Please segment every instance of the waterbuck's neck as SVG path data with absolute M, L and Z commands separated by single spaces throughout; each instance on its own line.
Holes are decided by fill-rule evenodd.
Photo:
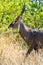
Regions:
M 26 24 L 25 26 L 23 22 L 20 22 L 19 26 L 18 29 L 19 27 L 19 32 L 23 39 L 27 42 L 29 41 L 30 33 L 30 32 L 27 27 Z

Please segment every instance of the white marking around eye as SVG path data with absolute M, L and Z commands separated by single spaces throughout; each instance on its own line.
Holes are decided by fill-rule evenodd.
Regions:
M 15 23 L 14 21 L 13 24 Z

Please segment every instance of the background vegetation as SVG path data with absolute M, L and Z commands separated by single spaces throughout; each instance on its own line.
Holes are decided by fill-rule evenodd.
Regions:
M 28 26 L 32 28 L 43 28 L 43 0 L 0 0 L 0 30 L 8 30 L 8 26 L 9 26 L 11 22 L 13 22 L 20 13 L 22 9 L 23 5 L 24 2 L 26 6 L 25 10 L 26 9 L 24 13 L 22 18 L 24 23 Z
M 19 34 L 18 32 L 17 35 L 14 29 L 12 33 L 12 29 L 11 32 L 8 28 L 8 26 L 9 26 L 11 22 L 13 22 L 16 18 L 21 12 L 23 5 L 24 2 L 26 6 L 25 11 L 22 17 L 23 21 L 28 27 L 35 28 L 39 28 L 43 29 L 43 0 L 0 0 L 0 33 L 1 33 L 3 34 L 0 34 L 0 65 L 43 65 L 43 48 L 41 51 L 39 48 L 38 53 L 35 53 L 34 49 L 30 55 L 28 55 L 28 56 L 25 60 L 25 58 L 27 51 L 29 47 L 29 45 L 28 47 L 26 43 Z M 5 32 L 3 33 L 1 32 Z

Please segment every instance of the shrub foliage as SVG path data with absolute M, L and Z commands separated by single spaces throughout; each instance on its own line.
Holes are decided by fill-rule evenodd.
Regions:
M 24 2 L 26 6 L 25 11 L 22 17 L 23 20 L 26 25 L 32 28 L 43 28 L 43 0 L 0 0 L 0 30 L 7 30 L 9 25 L 10 25 L 11 21 L 12 23 L 20 13 L 22 9 L 23 5 Z

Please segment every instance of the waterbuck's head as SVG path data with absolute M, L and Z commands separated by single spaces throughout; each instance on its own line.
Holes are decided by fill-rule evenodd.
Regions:
M 24 13 L 25 9 L 25 4 L 24 4 L 20 15 L 14 20 L 16 21 L 14 21 L 10 24 L 8 28 L 14 28 L 18 29 L 19 26 L 21 22 L 22 18 L 22 14 Z

